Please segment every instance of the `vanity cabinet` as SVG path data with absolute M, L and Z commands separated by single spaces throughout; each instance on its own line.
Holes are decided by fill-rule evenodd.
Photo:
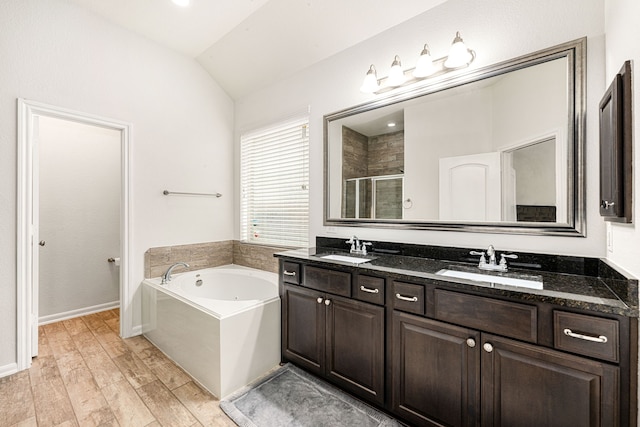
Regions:
M 617 396 L 619 372 L 618 367 L 497 336 L 401 312 L 393 312 L 393 378 L 392 399 L 393 411 L 416 426 L 517 426 L 617 426 Z
M 474 426 L 478 424 L 480 413 L 480 360 L 477 348 L 480 341 L 480 332 L 397 311 L 393 311 L 392 366 L 392 411 L 417 426 Z
M 392 408 L 395 413 L 417 426 L 619 426 L 619 366 L 554 350 L 537 345 L 537 306 L 438 289 L 434 289 L 427 294 L 435 295 L 433 315 L 456 325 L 397 310 L 393 311 L 392 343 Z M 607 328 L 612 333 L 612 320 L 569 313 L 556 312 L 555 319 L 590 320 L 592 327 L 582 324 L 587 330 Z M 579 351 L 584 343 L 595 343 L 569 337 L 579 342 Z M 617 344 L 617 336 L 610 334 L 611 341 Z M 612 353 L 605 350 L 605 359 Z M 512 339 L 494 333 L 518 338 Z
M 357 268 L 325 267 L 317 263 L 289 265 L 287 276 L 281 262 L 282 328 L 282 357 L 327 379 L 345 390 L 374 404 L 413 426 L 598 426 L 603 427 L 636 426 L 637 322 L 633 318 L 552 304 L 547 302 L 494 294 L 444 281 L 392 274 L 385 278 L 378 271 L 370 272 Z
M 384 307 L 351 299 L 351 273 L 308 266 L 303 266 L 303 277 L 299 286 L 285 283 L 282 288 L 282 353 L 283 359 L 290 361 L 328 379 L 353 394 L 379 405 L 384 405 L 384 371 L 385 311 Z
M 489 334 L 481 334 L 482 345 L 478 349 L 481 359 L 482 395 L 481 418 L 483 426 L 589 426 L 620 426 L 618 401 L 619 379 L 619 368 L 605 363 L 544 348 Z

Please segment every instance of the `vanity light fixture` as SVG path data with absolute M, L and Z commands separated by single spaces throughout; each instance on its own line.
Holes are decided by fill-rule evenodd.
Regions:
M 360 90 L 365 93 L 372 93 L 378 91 L 380 88 L 378 81 L 376 70 L 374 65 L 372 64 L 366 75 Z
M 453 42 L 448 56 L 444 63 L 444 67 L 451 69 L 456 69 L 468 66 L 472 62 L 474 58 L 472 52 L 467 48 L 462 39 L 459 32 L 457 32 Z
M 428 44 L 424 45 L 414 69 L 403 70 L 399 56 L 395 55 L 388 77 L 378 79 L 375 66 L 371 65 L 366 75 L 360 90 L 365 93 L 380 93 L 425 79 L 430 76 L 434 77 L 455 70 L 467 67 L 472 63 L 476 56 L 475 51 L 467 48 L 459 32 L 457 32 L 450 49 L 449 55 L 435 60 L 432 58 Z
M 394 59 L 391 65 L 387 82 L 388 86 L 396 87 L 401 86 L 406 80 L 399 56 L 395 55 Z
M 417 78 L 424 78 L 429 76 L 435 73 L 436 69 L 434 66 L 433 62 L 428 45 L 426 43 L 423 49 L 418 60 L 415 68 L 413 72 L 413 76 Z

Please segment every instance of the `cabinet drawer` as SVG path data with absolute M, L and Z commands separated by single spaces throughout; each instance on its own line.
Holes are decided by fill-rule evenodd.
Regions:
M 435 317 L 440 320 L 476 329 L 526 341 L 533 343 L 537 343 L 537 307 L 523 304 L 438 289 L 435 289 Z
M 283 270 L 282 274 L 284 283 L 296 284 L 300 284 L 300 264 L 285 261 L 283 264 Z
M 617 320 L 607 319 L 586 315 L 560 311 L 554 311 L 554 347 L 557 349 L 614 362 L 619 362 L 619 324 Z
M 424 286 L 415 284 L 393 281 L 393 294 L 391 298 L 393 302 L 393 308 L 399 310 L 422 315 L 425 315 L 425 291 Z
M 304 279 L 301 285 L 314 289 L 330 293 L 347 297 L 351 297 L 351 274 L 346 272 L 339 271 L 309 266 L 305 266 L 304 271 Z
M 384 305 L 385 301 L 385 280 L 381 278 L 363 275 L 358 275 L 353 291 L 353 297 L 366 302 L 380 305 Z

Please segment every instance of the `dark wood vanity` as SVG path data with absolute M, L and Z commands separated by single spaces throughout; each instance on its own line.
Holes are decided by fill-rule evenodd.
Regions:
M 543 291 L 519 291 L 507 286 L 481 286 L 465 280 L 435 277 L 430 271 L 442 268 L 443 261 L 394 256 L 376 256 L 373 262 L 357 265 L 323 260 L 307 250 L 279 253 L 282 303 L 282 357 L 326 379 L 358 397 L 389 412 L 412 426 L 635 426 L 637 406 L 637 308 L 618 299 L 611 289 L 624 290 L 624 281 L 608 284 L 600 278 L 541 272 L 550 289 Z M 571 294 L 581 287 L 588 289 L 587 295 Z M 567 292 L 557 292 L 563 280 L 567 283 Z M 637 281 L 636 286 L 629 299 L 637 298 Z

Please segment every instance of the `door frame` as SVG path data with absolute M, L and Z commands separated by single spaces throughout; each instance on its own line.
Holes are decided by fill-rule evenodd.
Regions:
M 566 146 L 564 135 L 559 129 L 552 129 L 534 137 L 519 141 L 515 143 L 503 146 L 498 149 L 501 154 L 503 168 L 511 162 L 505 158 L 511 156 L 513 152 L 519 149 L 554 139 L 555 141 L 555 158 L 556 184 L 555 188 L 556 198 L 556 219 L 563 218 L 566 224 L 568 209 L 567 205 L 568 189 L 566 185 L 569 166 L 567 162 Z M 506 186 L 507 182 L 503 179 L 503 195 L 510 190 Z
M 34 311 L 37 300 L 34 289 L 37 284 L 38 255 L 38 226 L 36 222 L 38 213 L 37 158 L 36 144 L 37 144 L 38 117 L 45 116 L 119 131 L 121 136 L 121 196 L 120 219 L 120 336 L 125 337 L 133 336 L 133 316 L 131 302 L 133 296 L 130 286 L 133 282 L 131 265 L 132 243 L 130 230 L 132 222 L 131 211 L 131 124 L 129 123 L 21 98 L 17 99 L 18 116 L 17 143 L 17 277 L 16 285 L 17 313 L 17 371 L 28 369 L 31 365 L 32 352 L 34 340 L 33 331 L 38 322 L 38 313 Z

